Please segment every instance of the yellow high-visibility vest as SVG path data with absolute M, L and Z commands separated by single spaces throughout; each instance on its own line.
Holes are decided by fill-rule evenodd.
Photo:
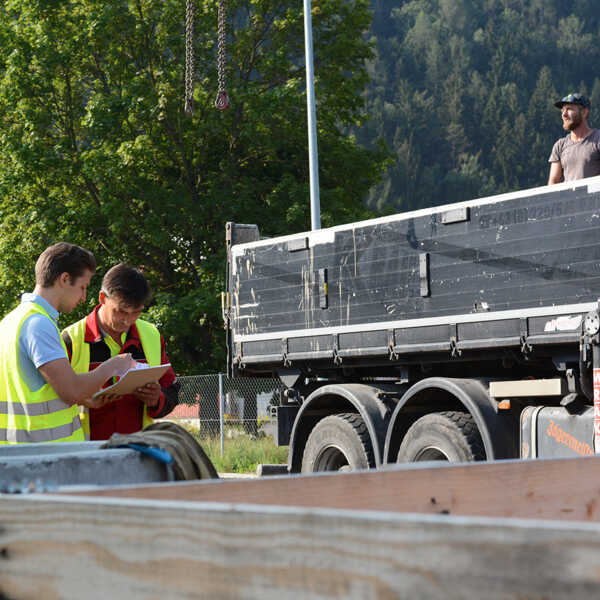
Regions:
M 60 399 L 52 387 L 47 382 L 38 390 L 32 391 L 20 375 L 18 361 L 20 332 L 24 322 L 30 316 L 37 313 L 47 317 L 54 325 L 60 338 L 60 333 L 56 324 L 41 306 L 33 302 L 24 302 L 8 314 L 0 323 L 0 444 L 10 444 L 39 442 L 84 441 L 84 436 L 78 413 L 78 406 L 69 404 Z M 68 359 L 66 347 L 61 337 L 61 342 L 65 354 Z
M 85 341 L 86 317 L 75 323 L 65 329 L 72 341 L 71 358 L 71 365 L 76 373 L 84 373 L 89 371 L 90 359 L 90 346 Z M 161 364 L 161 342 L 159 330 L 151 323 L 138 319 L 135 323 L 137 328 L 145 357 L 149 366 L 157 366 Z M 80 418 L 86 440 L 89 439 L 90 433 L 89 410 L 85 407 L 80 407 Z M 147 407 L 145 404 L 143 408 L 142 429 L 154 422 L 148 415 Z M 115 355 L 111 349 L 111 357 Z

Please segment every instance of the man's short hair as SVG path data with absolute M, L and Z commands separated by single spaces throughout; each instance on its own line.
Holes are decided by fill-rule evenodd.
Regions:
M 83 248 L 73 244 L 65 242 L 59 242 L 50 246 L 43 251 L 36 262 L 35 269 L 36 284 L 47 289 L 52 286 L 62 273 L 68 273 L 73 281 L 84 274 L 87 271 L 94 272 L 96 268 L 96 261 L 94 255 L 89 251 Z
M 138 270 L 124 263 L 119 263 L 108 270 L 102 281 L 102 291 L 109 297 L 117 296 L 127 305 L 136 308 L 143 305 L 147 305 L 151 297 L 151 289 L 144 275 Z

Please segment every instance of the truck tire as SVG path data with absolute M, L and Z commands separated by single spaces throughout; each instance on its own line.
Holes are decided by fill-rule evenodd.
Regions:
M 455 462 L 469 462 L 482 460 L 486 458 L 482 439 L 472 416 L 468 413 L 455 411 L 447 411 L 436 413 L 428 414 L 418 419 L 408 430 L 400 446 L 396 462 L 444 461 Z
M 370 437 L 362 417 L 355 413 L 341 413 L 324 417 L 312 430 L 307 440 L 303 455 L 301 472 L 308 473 L 323 471 L 351 471 L 361 469 L 367 469 L 375 466 L 374 455 Z

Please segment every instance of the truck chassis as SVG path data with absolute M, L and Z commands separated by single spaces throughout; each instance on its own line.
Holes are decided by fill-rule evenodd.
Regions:
M 229 369 L 232 376 L 278 376 L 286 387 L 277 410 L 279 445 L 289 445 L 289 468 L 291 472 L 370 468 L 397 461 L 447 460 L 462 461 L 585 455 L 595 452 L 593 367 L 600 368 L 598 299 L 600 291 L 600 177 L 433 208 L 272 239 L 260 239 L 257 226 L 227 223 L 227 285 L 223 309 L 227 335 Z

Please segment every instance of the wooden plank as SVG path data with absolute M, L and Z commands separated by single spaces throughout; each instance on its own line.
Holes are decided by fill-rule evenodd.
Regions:
M 76 494 L 100 497 L 104 496 L 190 501 L 246 503 L 250 504 L 331 508 L 337 509 L 389 511 L 393 512 L 546 519 L 600 522 L 600 457 L 548 459 L 455 465 L 441 463 L 437 466 L 412 464 L 392 467 L 378 471 L 273 477 L 266 480 L 189 482 L 94 489 Z
M 142 599 L 222 599 L 243 598 L 247 600 L 326 599 L 350 600 L 406 598 L 433 599 L 474 598 L 498 599 L 519 598 L 597 598 L 600 581 L 600 526 L 596 524 L 545 522 L 343 511 L 157 501 L 60 497 L 32 495 L 0 497 L 0 542 L 2 571 L 0 597 L 13 600 L 113 598 Z

